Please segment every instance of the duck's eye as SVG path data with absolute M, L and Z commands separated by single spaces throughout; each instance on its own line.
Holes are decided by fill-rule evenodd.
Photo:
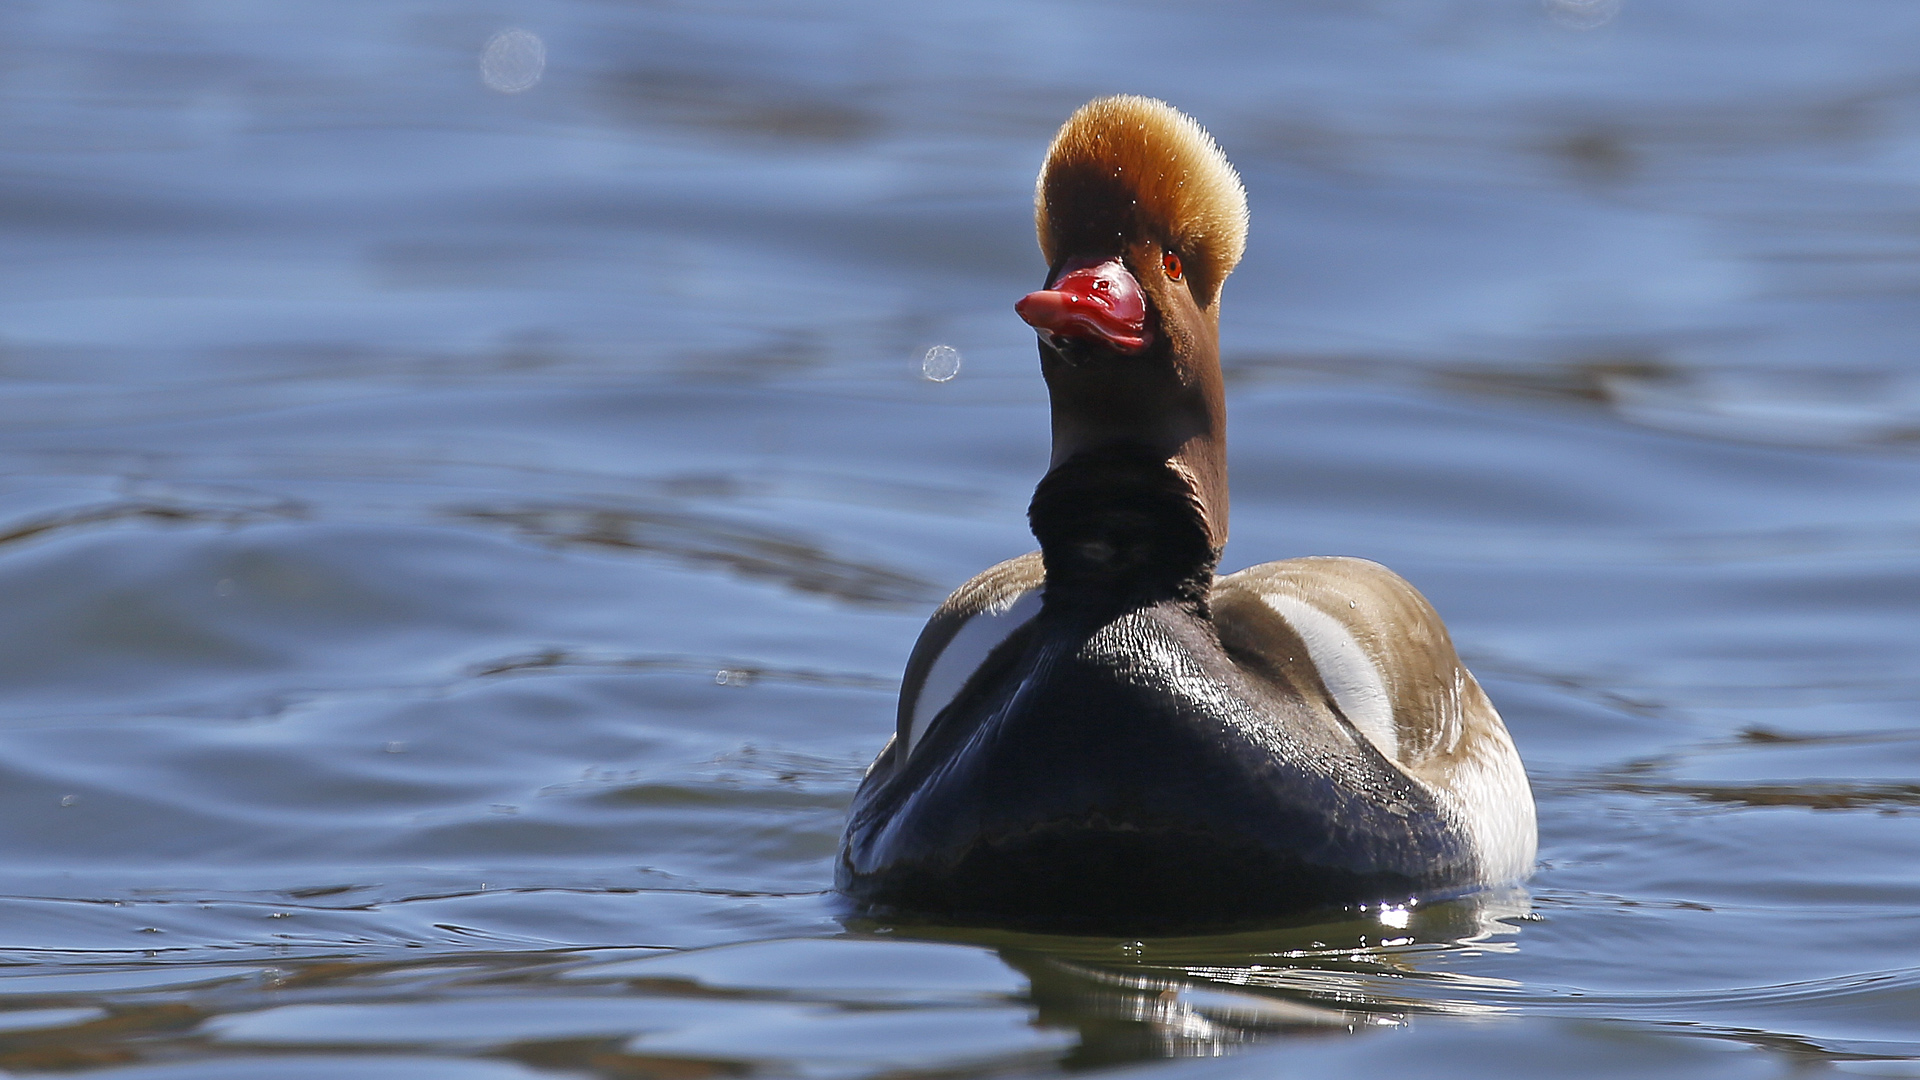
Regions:
M 1177 255 L 1167 251 L 1163 256 L 1162 262 L 1163 268 L 1168 278 L 1174 281 L 1180 281 L 1183 273 L 1181 261 Z

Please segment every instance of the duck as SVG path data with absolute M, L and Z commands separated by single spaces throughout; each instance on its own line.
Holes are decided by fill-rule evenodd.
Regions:
M 1296 557 L 1217 575 L 1229 525 L 1224 386 L 1219 356 L 1220 293 L 1245 248 L 1249 212 L 1243 184 L 1219 145 L 1199 123 L 1161 100 L 1125 95 L 1097 99 L 1074 111 L 1052 139 L 1036 184 L 1035 223 L 1047 278 L 1014 309 L 1035 332 L 1051 407 L 1051 458 L 1027 511 L 1039 549 L 983 570 L 937 606 L 904 668 L 894 731 L 857 788 L 835 867 L 836 890 L 868 914 L 1063 932 L 1170 933 L 1250 926 L 1329 908 L 1404 907 L 1523 881 L 1537 848 L 1534 802 L 1521 760 L 1499 713 L 1460 659 L 1437 611 L 1411 583 L 1378 563 L 1350 557 Z

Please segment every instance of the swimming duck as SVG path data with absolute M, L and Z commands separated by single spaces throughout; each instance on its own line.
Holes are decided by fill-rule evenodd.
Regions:
M 918 639 L 905 670 L 894 736 L 871 766 L 853 804 L 837 868 L 837 888 L 867 910 L 1055 929 L 1133 933 L 1249 924 L 1310 909 L 1434 898 L 1521 879 L 1530 871 L 1537 843 L 1533 800 L 1518 754 L 1496 710 L 1458 657 L 1440 617 L 1414 586 L 1379 564 L 1354 558 L 1301 557 L 1214 575 L 1228 532 L 1224 391 L 1218 356 L 1219 293 L 1243 252 L 1248 210 L 1239 177 L 1205 129 L 1163 102 L 1126 95 L 1091 101 L 1054 136 L 1036 187 L 1036 222 L 1047 284 L 1014 305 L 1035 331 L 1052 406 L 1052 459 L 1028 510 L 1040 550 L 986 569 L 940 604 Z

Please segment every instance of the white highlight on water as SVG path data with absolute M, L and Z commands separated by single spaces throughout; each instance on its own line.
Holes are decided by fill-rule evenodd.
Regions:
M 927 350 L 922 359 L 922 375 L 930 381 L 944 383 L 956 377 L 962 367 L 962 355 L 957 349 L 947 345 L 935 345 Z
M 530 32 L 516 27 L 497 32 L 486 44 L 480 58 L 481 78 L 485 85 L 498 92 L 512 94 L 530 89 L 542 79 L 546 60 L 546 48 L 541 38 Z

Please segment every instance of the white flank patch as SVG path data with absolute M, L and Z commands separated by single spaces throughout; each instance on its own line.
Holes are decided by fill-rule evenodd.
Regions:
M 1039 589 L 1029 589 L 973 615 L 956 632 L 930 668 L 911 710 L 905 745 L 906 755 L 911 754 L 933 718 L 955 698 L 976 669 L 998 645 L 1037 614 L 1042 603 Z
M 1462 761 L 1452 769 L 1442 793 L 1452 804 L 1455 812 L 1466 825 L 1481 863 L 1482 880 L 1490 884 L 1517 882 L 1532 874 L 1537 848 L 1536 809 L 1522 763 L 1504 727 L 1497 722 L 1469 736 L 1472 745 Z
M 1354 636 L 1340 621 L 1306 602 L 1290 595 L 1262 594 L 1262 600 L 1289 625 L 1305 644 L 1310 660 L 1344 716 L 1390 760 L 1398 762 L 1398 738 L 1390 700 L 1379 668 Z

